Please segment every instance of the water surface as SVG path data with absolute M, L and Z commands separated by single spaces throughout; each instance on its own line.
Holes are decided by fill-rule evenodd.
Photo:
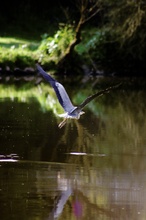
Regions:
M 29 98 L 19 89 L 9 88 L 11 92 L 0 100 L 0 201 L 1 219 L 29 219 L 33 220 L 54 219 L 102 219 L 106 220 L 111 219 L 129 219 L 140 220 L 146 218 L 146 155 L 146 137 L 145 133 L 146 129 L 146 98 L 146 90 L 142 87 L 123 87 L 89 104 L 85 110 L 86 114 L 84 114 L 80 120 L 69 121 L 62 129 L 57 128 L 61 119 L 56 116 L 54 108 L 56 97 L 52 96 L 53 92 L 48 94 L 43 88 L 46 86 L 42 84 L 38 89 L 38 100 L 35 96 L 33 92 L 36 88 L 27 88 L 25 92 L 29 94 Z M 89 88 L 77 90 L 79 89 L 68 85 L 67 89 L 74 102 L 79 103 L 91 91 Z M 1 94 L 8 94 L 8 84 L 1 90 Z M 45 98 L 40 99 L 43 95 L 45 91 Z M 52 104 L 52 109 L 47 106 Z

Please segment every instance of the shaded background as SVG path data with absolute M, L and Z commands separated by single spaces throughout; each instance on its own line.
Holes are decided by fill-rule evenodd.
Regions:
M 68 21 L 65 19 L 67 19 L 63 11 L 64 6 L 65 8 L 70 7 L 72 12 L 72 14 L 70 14 L 73 19 L 78 19 L 79 14 L 78 16 L 77 10 L 73 10 L 75 9 L 75 5 L 73 2 L 69 1 L 58 0 L 52 1 L 51 0 L 47 1 L 44 0 L 40 2 L 41 1 L 32 1 L 34 0 L 26 1 L 26 0 L 22 2 L 14 0 L 15 1 L 6 2 L 8 1 L 3 1 L 3 5 L 1 5 L 0 12 L 0 28 L 1 26 L 0 34 L 3 35 L 20 36 L 25 38 L 26 32 L 33 32 L 33 38 L 36 30 L 36 38 L 40 39 L 40 36 L 38 34 L 40 31 L 40 35 L 49 30 L 51 34 L 55 33 L 53 31 L 58 28 L 58 23 L 64 22 Z

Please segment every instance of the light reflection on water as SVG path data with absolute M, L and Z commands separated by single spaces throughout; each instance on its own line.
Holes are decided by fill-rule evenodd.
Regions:
M 102 219 L 106 220 L 110 219 L 141 220 L 146 219 L 146 172 L 146 149 L 145 151 L 146 137 L 145 133 L 146 127 L 146 107 L 145 90 L 138 91 L 117 91 L 116 94 L 112 93 L 108 98 L 106 96 L 98 105 L 98 115 L 95 106 L 91 112 L 87 107 L 86 114 L 78 121 L 69 121 L 63 129 L 58 128 L 59 119 L 55 117 L 52 111 L 43 112 L 34 98 L 29 103 L 25 102 L 11 101 L 8 99 L 1 100 L 0 118 L 0 201 L 1 219 L 25 219 L 38 220 L 62 219 L 66 220 L 75 219 Z

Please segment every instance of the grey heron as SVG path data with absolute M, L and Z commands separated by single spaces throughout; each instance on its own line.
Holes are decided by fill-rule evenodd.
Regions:
M 38 71 L 43 77 L 47 82 L 49 82 L 54 89 L 55 92 L 60 104 L 63 108 L 65 112 L 65 113 L 57 115 L 64 118 L 64 120 L 57 126 L 60 128 L 61 128 L 65 125 L 68 118 L 75 119 L 79 119 L 81 115 L 85 113 L 82 110 L 87 104 L 95 98 L 101 96 L 105 93 L 107 93 L 114 88 L 115 88 L 120 85 L 119 84 L 114 86 L 109 87 L 104 90 L 102 90 L 86 98 L 80 105 L 76 106 L 73 105 L 63 85 L 57 81 L 50 75 L 44 71 L 42 67 L 38 64 L 36 64 L 37 69 Z

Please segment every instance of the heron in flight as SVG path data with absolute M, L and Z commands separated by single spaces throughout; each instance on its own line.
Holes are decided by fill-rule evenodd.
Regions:
M 119 85 L 120 84 L 113 86 L 109 87 L 104 90 L 98 92 L 86 98 L 80 105 L 76 106 L 73 105 L 63 85 L 57 81 L 51 76 L 43 70 L 41 66 L 38 64 L 36 64 L 37 69 L 38 71 L 43 77 L 47 82 L 49 82 L 54 89 L 55 92 L 60 104 L 63 108 L 65 112 L 65 113 L 57 115 L 64 118 L 64 120 L 57 126 L 60 128 L 62 128 L 66 123 L 68 118 L 73 119 L 79 119 L 81 115 L 85 113 L 82 110 L 87 104 L 95 98 L 101 96 L 106 93 L 107 93 L 111 90 L 118 87 Z

